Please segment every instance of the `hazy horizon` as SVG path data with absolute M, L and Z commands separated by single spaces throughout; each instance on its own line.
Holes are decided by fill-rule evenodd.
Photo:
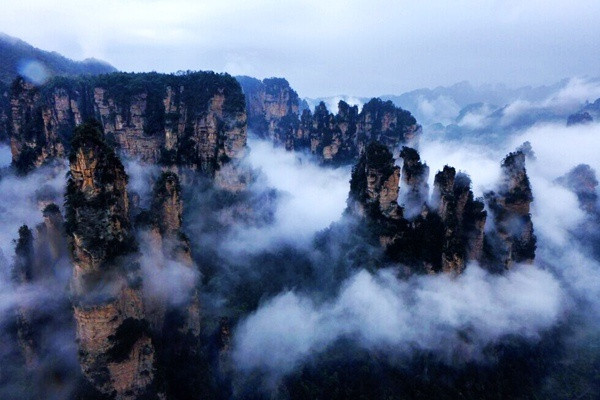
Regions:
M 452 2 L 437 0 L 426 4 L 379 0 L 365 4 L 336 1 L 320 2 L 314 0 L 282 4 L 272 0 L 261 0 L 250 3 L 232 0 L 222 1 L 159 0 L 147 2 L 139 0 L 96 2 L 67 0 L 59 6 L 37 0 L 6 4 L 0 17 L 0 30 L 42 49 L 56 52 L 77 60 L 92 57 L 106 61 L 123 71 L 141 71 L 174 72 L 180 70 L 207 70 L 259 77 L 282 76 L 304 97 L 318 97 L 344 94 L 363 96 L 400 93 L 424 87 L 448 86 L 465 80 L 475 85 L 502 83 L 510 87 L 548 84 L 564 78 L 594 76 L 600 68 L 595 40 L 600 34 L 600 27 L 593 18 L 600 13 L 600 2 L 585 0 L 574 6 L 564 0 L 523 2 L 490 0 Z

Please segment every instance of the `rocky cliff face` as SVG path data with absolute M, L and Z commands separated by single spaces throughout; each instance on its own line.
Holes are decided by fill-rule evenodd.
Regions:
M 325 163 L 338 164 L 355 162 L 363 152 L 371 141 L 377 141 L 388 147 L 394 156 L 398 157 L 403 144 L 413 146 L 417 144 L 421 129 L 409 112 L 396 107 L 389 101 L 385 102 L 379 99 L 373 99 L 364 105 L 360 113 L 357 106 L 351 106 L 341 100 L 336 115 L 330 113 L 322 102 L 315 109 L 314 115 L 308 109 L 304 111 L 297 126 L 290 126 L 285 137 L 279 141 L 286 144 L 286 148 L 295 150 L 308 149 Z
M 426 164 L 421 162 L 418 152 L 412 148 L 404 146 L 400 152 L 400 156 L 403 160 L 402 173 L 402 184 L 400 194 L 400 202 L 405 208 L 405 214 L 409 217 L 419 214 L 429 197 L 429 188 L 428 184 L 429 172 L 429 168 Z
M 489 209 L 493 215 L 495 229 L 486 238 L 490 250 L 489 254 L 493 254 L 492 264 L 505 269 L 510 268 L 513 263 L 532 262 L 535 256 L 536 243 L 530 211 L 530 205 L 533 200 L 531 189 L 525 166 L 526 156 L 521 150 L 508 155 L 501 164 L 502 172 L 501 180 L 497 191 L 486 193 L 485 197 Z
M 56 78 L 38 89 L 21 79 L 14 82 L 11 94 L 11 146 L 14 163 L 20 171 L 26 172 L 52 159 L 64 157 L 69 147 L 73 128 L 89 118 L 98 119 L 108 142 L 128 155 L 146 162 L 189 167 L 212 176 L 222 167 L 243 157 L 246 143 L 246 116 L 243 95 L 237 82 L 229 76 L 206 72 L 199 72 L 180 75 L 168 75 L 152 73 L 138 74 L 117 73 L 86 78 Z
M 306 108 L 300 113 L 300 102 L 297 94 L 285 79 L 273 78 L 261 81 L 247 77 L 237 77 L 245 93 L 249 128 L 258 137 L 267 138 L 289 150 L 309 150 L 325 163 L 336 164 L 355 163 L 371 141 L 375 140 L 387 146 L 397 158 L 403 145 L 413 146 L 417 144 L 421 129 L 414 118 L 409 112 L 394 106 L 392 102 L 373 99 L 363 106 L 361 112 L 356 106 L 352 106 L 341 100 L 336 114 L 331 113 L 322 101 L 313 112 Z
M 428 169 L 414 149 L 404 148 L 401 153 L 404 163 L 401 179 L 392 154 L 386 146 L 375 142 L 369 145 L 353 170 L 347 212 L 366 222 L 369 229 L 376 237 L 390 259 L 408 266 L 414 270 L 428 273 L 437 272 L 461 273 L 469 261 L 476 261 L 494 271 L 503 271 L 515 263 L 531 262 L 535 255 L 536 240 L 530 214 L 531 190 L 525 168 L 525 155 L 520 151 L 508 155 L 502 163 L 503 176 L 497 191 L 486 194 L 489 209 L 492 213 L 494 225 L 486 227 L 487 215 L 483 201 L 474 198 L 469 177 L 448 166 L 435 175 L 433 193 L 430 199 L 426 188 Z M 408 204 L 420 211 L 408 214 Z M 406 198 L 402 199 L 402 193 L 407 193 Z M 594 182 L 588 179 L 588 185 Z
M 105 142 L 99 123 L 87 123 L 78 127 L 73 138 L 73 145 L 69 159 L 70 169 L 65 201 L 67 214 L 66 229 L 69 237 L 74 267 L 71 287 L 79 350 L 79 357 L 83 373 L 93 386 L 106 396 L 114 396 L 118 399 L 139 398 L 155 391 L 155 349 L 149 333 L 141 291 L 141 283 L 129 218 L 129 203 L 126 189 L 127 179 L 123 166 L 114 152 Z
M 10 140 L 13 163 L 19 172 L 26 173 L 47 161 L 65 156 L 65 147 L 63 141 L 58 138 L 58 129 L 47 129 L 51 126 L 46 123 L 49 114 L 38 106 L 42 98 L 39 88 L 19 78 L 12 84 L 10 104 Z
M 368 146 L 365 152 L 352 172 L 350 195 L 348 202 L 349 209 L 355 214 L 364 217 L 398 219 L 402 217 L 402 210 L 397 203 L 399 190 L 400 168 L 394 165 L 394 161 L 392 156 L 385 146 L 374 142 Z
M 588 164 L 580 164 L 563 176 L 558 179 L 557 182 L 571 190 L 576 194 L 579 202 L 580 208 L 589 214 L 594 214 L 599 212 L 598 196 L 597 192 L 598 182 L 595 172 Z
M 432 200 L 432 205 L 437 208 L 437 212 L 444 226 L 441 267 L 443 271 L 462 271 L 469 260 L 481 260 L 484 236 L 484 229 L 487 215 L 482 202 L 474 199 L 472 191 L 470 190 L 471 182 L 469 177 L 461 172 L 457 174 L 454 168 L 445 165 L 443 170 L 436 174 L 434 182 L 434 192 Z
M 290 127 L 298 119 L 300 102 L 298 95 L 290 86 L 287 80 L 280 78 L 269 78 L 261 81 L 257 79 L 245 76 L 241 76 L 236 78 L 242 87 L 246 100 L 246 108 L 248 116 L 248 127 L 257 137 L 266 138 L 279 142 L 284 139 Z
M 181 186 L 178 175 L 172 172 L 163 172 L 156 182 L 154 187 L 152 204 L 150 212 L 151 219 L 150 234 L 152 245 L 152 251 L 163 251 L 157 259 L 172 260 L 193 271 L 191 275 L 196 277 L 200 274 L 192 260 L 189 241 L 181 229 L 182 224 L 183 206 L 181 191 Z M 197 286 L 198 282 L 192 279 L 187 283 L 187 287 L 179 289 L 184 293 L 180 293 L 180 299 L 176 307 L 181 318 L 180 325 L 176 327 L 170 327 L 184 333 L 189 333 L 196 338 L 200 333 L 200 304 Z M 158 300 L 157 307 L 162 316 L 154 316 L 158 326 L 163 327 L 165 317 L 171 310 L 165 299 L 153 299 Z M 167 262 L 163 262 L 158 268 L 166 269 L 173 267 Z

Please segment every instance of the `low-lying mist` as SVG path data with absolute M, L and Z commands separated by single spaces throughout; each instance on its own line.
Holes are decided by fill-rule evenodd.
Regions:
M 398 279 L 392 264 L 377 272 L 357 268 L 336 290 L 337 295 L 324 298 L 311 291 L 288 289 L 274 296 L 262 299 L 260 308 L 241 321 L 234 334 L 234 360 L 243 373 L 263 372 L 271 383 L 300 368 L 340 340 L 349 340 L 368 351 L 382 351 L 390 357 L 409 358 L 416 350 L 433 352 L 450 364 L 478 360 L 485 362 L 486 348 L 508 337 L 521 337 L 534 343 L 550 329 L 567 324 L 573 331 L 571 339 L 584 332 L 598 334 L 598 324 L 580 320 L 595 321 L 600 303 L 600 265 L 575 233 L 589 217 L 580 209 L 575 194 L 555 181 L 578 164 L 586 163 L 599 172 L 600 124 L 568 127 L 554 124 L 533 127 L 516 135 L 505 148 L 452 143 L 440 138 L 426 140 L 420 144 L 421 158 L 431 167 L 430 188 L 436 171 L 449 164 L 471 176 L 475 196 L 481 196 L 499 181 L 501 159 L 526 141 L 531 143 L 534 154 L 527 158 L 527 169 L 533 189 L 532 215 L 538 241 L 537 257 L 534 265 L 518 265 L 503 276 L 491 274 L 472 264 L 457 278 L 441 275 L 413 277 L 407 280 Z M 307 197 L 302 208 L 319 207 L 319 202 Z M 313 176 L 332 172 L 312 167 Z M 328 271 L 327 266 L 314 265 L 314 272 Z M 586 351 L 593 352 L 594 348 L 578 342 Z
M 261 192 L 269 188 L 277 190 L 277 198 L 273 222 L 261 228 L 237 230 L 232 238 L 232 245 L 247 250 L 253 249 L 260 250 L 280 242 L 300 245 L 311 241 L 315 233 L 327 227 L 333 222 L 339 220 L 346 205 L 346 199 L 349 191 L 350 167 L 330 168 L 320 168 L 316 160 L 308 154 L 288 152 L 281 148 L 274 147 L 271 143 L 251 138 L 248 142 L 250 150 L 247 161 L 249 165 L 258 175 L 257 181 L 251 186 L 251 190 Z
M 205 180 L 182 179 L 184 205 L 183 230 L 190 242 L 194 266 L 193 270 L 152 247 L 151 234 L 137 228 L 141 266 L 146 295 L 177 307 L 183 294 L 200 281 L 204 338 L 210 344 L 218 330 L 220 317 L 229 317 L 232 325 L 231 362 L 227 375 L 235 389 L 232 396 L 245 397 L 239 387 L 260 380 L 255 391 L 282 398 L 281 387 L 334 348 L 346 360 L 358 349 L 368 353 L 370 361 L 401 367 L 424 354 L 432 356 L 437 364 L 459 369 L 468 364 L 494 366 L 501 357 L 490 348 L 518 340 L 533 351 L 546 345 L 548 334 L 561 345 L 544 355 L 556 369 L 543 376 L 544 388 L 555 388 L 567 372 L 584 368 L 586 360 L 599 360 L 600 304 L 600 262 L 592 249 L 600 244 L 581 234 L 584 223 L 597 227 L 598 221 L 579 207 L 577 196 L 556 180 L 582 162 L 600 172 L 600 124 L 570 126 L 546 124 L 521 131 L 500 148 L 481 144 L 461 144 L 428 134 L 420 144 L 420 158 L 430 166 L 429 186 L 433 188 L 433 176 L 447 164 L 471 176 L 475 197 L 495 188 L 499 177 L 502 157 L 528 140 L 534 152 L 527 157 L 527 170 L 533 191 L 532 215 L 538 246 L 534 265 L 517 265 L 503 275 L 492 274 L 472 262 L 462 275 L 420 275 L 402 279 L 403 266 L 381 261 L 379 244 L 365 242 L 358 232 L 360 223 L 345 214 L 351 168 L 321 167 L 310 155 L 288 152 L 265 141 L 250 138 L 245 167 L 251 172 L 248 190 L 232 195 L 216 189 Z M 68 319 L 63 307 L 47 301 L 54 291 L 67 294 L 69 260 L 60 261 L 61 278 L 16 288 L 10 279 L 19 227 L 25 223 L 33 228 L 43 220 L 41 211 L 50 201 L 62 206 L 66 168 L 50 165 L 21 178 L 5 167 L 0 178 L 0 249 L 1 275 L 0 318 L 3 338 L 10 339 L 10 322 L 17 304 L 39 307 L 47 302 L 49 310 Z M 133 206 L 147 209 L 151 205 L 152 185 L 160 171 L 130 160 L 126 162 L 130 194 L 137 194 Z M 73 335 L 67 323 L 60 329 L 44 336 L 57 345 L 48 355 L 61 354 L 67 376 L 75 377 Z M 587 371 L 578 378 L 582 386 L 594 381 Z

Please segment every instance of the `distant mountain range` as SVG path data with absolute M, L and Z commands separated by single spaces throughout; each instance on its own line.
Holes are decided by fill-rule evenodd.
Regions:
M 542 86 L 529 86 L 510 88 L 505 85 L 483 85 L 477 86 L 465 81 L 449 86 L 440 86 L 432 89 L 422 88 L 400 94 L 386 94 L 378 97 L 385 101 L 390 100 L 398 107 L 409 111 L 423 127 L 425 134 L 443 135 L 448 139 L 482 139 L 486 141 L 505 138 L 509 133 L 541 123 L 552 122 L 565 123 L 571 115 L 570 124 L 599 119 L 597 102 L 593 102 L 600 97 L 600 78 L 573 78 Z M 118 71 L 115 67 L 103 61 L 92 59 L 74 61 L 59 54 L 38 49 L 19 39 L 0 33 L 0 91 L 5 96 L 0 96 L 0 108 L 6 109 L 8 99 L 8 85 L 19 75 L 37 85 L 54 76 L 94 75 Z M 314 110 L 320 102 L 325 103 L 327 109 L 335 114 L 338 110 L 338 104 L 341 100 L 351 106 L 357 105 L 360 109 L 371 97 L 343 95 L 304 99 L 297 95 L 298 115 L 305 109 Z M 248 77 L 237 77 L 244 88 L 244 82 L 256 80 Z M 0 114 L 0 120 L 6 120 Z
M 481 137 L 488 141 L 494 136 L 501 138 L 512 132 L 540 123 L 554 122 L 565 123 L 570 115 L 580 112 L 588 112 L 592 118 L 597 118 L 596 110 L 598 102 L 592 103 L 600 97 L 600 78 L 573 78 L 563 80 L 547 86 L 511 88 L 504 85 L 489 85 L 475 86 L 467 82 L 462 82 L 446 87 L 441 86 L 433 89 L 423 88 L 397 95 L 386 95 L 378 96 L 383 100 L 390 100 L 397 106 L 410 111 L 417 120 L 424 128 L 424 133 L 442 134 L 449 139 L 477 138 Z M 310 99 L 305 99 L 311 109 L 323 101 L 330 110 L 335 111 L 340 100 L 360 107 L 370 100 L 366 97 L 342 95 Z M 583 120 L 589 120 L 588 115 L 582 115 Z
M 2 33 L 0 33 L 0 83 L 9 84 L 19 75 L 25 75 L 33 81 L 38 81 L 41 83 L 46 79 L 53 76 L 62 75 L 102 74 L 117 71 L 115 67 L 106 62 L 90 58 L 80 61 L 75 61 L 65 57 L 55 52 L 50 52 L 39 49 L 21 40 Z

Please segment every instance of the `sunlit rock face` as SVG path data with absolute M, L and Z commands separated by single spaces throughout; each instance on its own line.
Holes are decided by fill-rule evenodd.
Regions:
M 126 189 L 127 179 L 123 166 L 113 150 L 105 143 L 100 123 L 91 122 L 81 125 L 75 132 L 70 157 L 70 169 L 65 198 L 66 212 L 66 227 L 74 263 L 71 288 L 81 368 L 86 377 L 94 387 L 102 393 L 119 399 L 138 398 L 152 392 L 155 379 L 155 349 L 150 335 L 141 293 L 141 283 L 136 255 L 136 245 L 131 232 L 129 217 L 129 203 Z
M 502 174 L 498 190 L 486 193 L 485 197 L 488 207 L 492 214 L 494 222 L 494 230 L 487 235 L 487 244 L 489 248 L 489 254 L 493 260 L 492 264 L 506 269 L 511 267 L 514 263 L 532 263 L 535 256 L 536 243 L 530 211 L 530 207 L 533 197 L 529 180 L 526 171 L 526 157 L 522 150 L 508 154 L 501 164 Z
M 69 150 L 72 129 L 91 117 L 98 120 L 108 143 L 119 151 L 148 163 L 188 167 L 211 176 L 229 163 L 238 161 L 245 155 L 246 137 L 246 118 L 244 98 L 238 83 L 228 75 L 209 72 L 199 72 L 180 75 L 117 73 L 93 77 L 77 78 L 56 78 L 38 88 L 20 79 L 14 82 L 11 92 L 11 146 L 14 163 L 20 171 L 26 172 L 50 160 L 64 157 Z
M 322 101 L 313 112 L 306 108 L 300 113 L 300 101 L 297 94 L 285 79 L 273 78 L 261 81 L 250 77 L 237 77 L 245 93 L 249 128 L 256 136 L 268 139 L 288 149 L 297 151 L 308 150 L 326 164 L 354 164 L 370 142 L 375 140 L 387 146 L 397 158 L 403 145 L 416 146 L 422 130 L 410 112 L 394 106 L 392 102 L 373 99 L 366 104 L 359 113 L 358 106 L 351 106 L 343 101 L 339 101 L 337 114 L 331 113 Z

